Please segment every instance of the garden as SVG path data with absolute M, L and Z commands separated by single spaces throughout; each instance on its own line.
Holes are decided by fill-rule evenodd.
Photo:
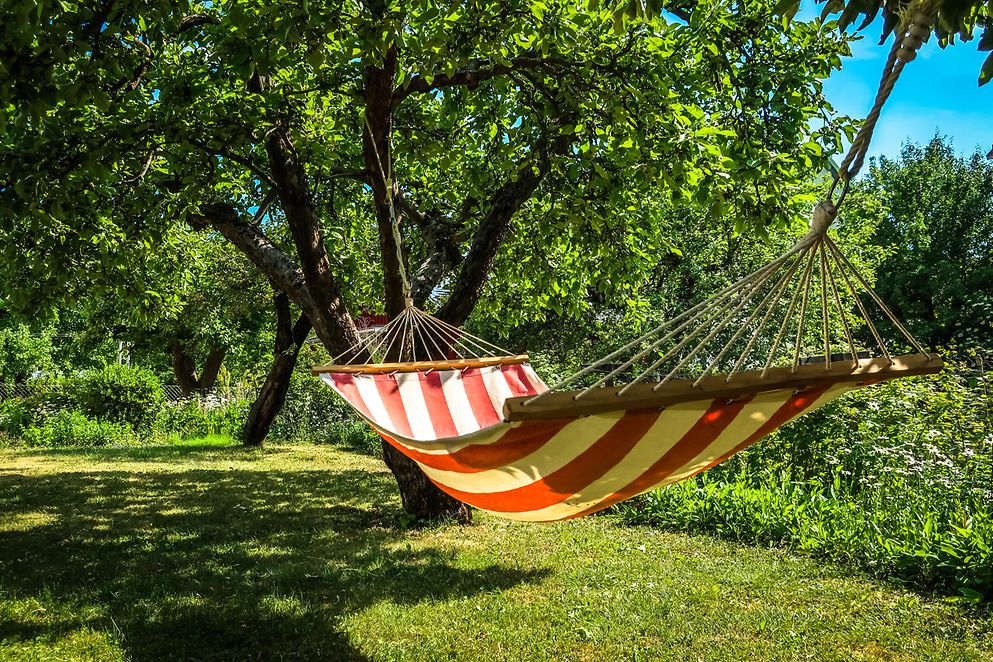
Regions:
M 738 660 L 989 660 L 993 654 L 993 158 L 940 132 L 873 146 L 903 71 L 971 46 L 990 51 L 993 20 L 988 4 L 911 0 L 894 3 L 702 2 L 257 3 L 23 3 L 0 11 L 14 30 L 0 38 L 0 481 L 0 660 Z M 872 114 L 857 120 L 835 108 L 827 87 L 877 29 L 882 77 Z M 982 56 L 980 84 L 993 77 L 993 57 Z

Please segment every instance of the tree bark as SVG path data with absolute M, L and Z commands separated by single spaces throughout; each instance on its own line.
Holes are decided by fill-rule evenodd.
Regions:
M 261 447 L 275 418 L 283 406 L 290 384 L 291 377 L 301 348 L 305 342 L 312 326 L 308 317 L 303 312 L 293 325 L 287 294 L 277 290 L 274 300 L 276 315 L 276 331 L 273 362 L 262 386 L 250 409 L 243 431 L 243 442 L 245 446 Z
M 461 524 L 470 524 L 472 520 L 472 510 L 470 506 L 448 495 L 431 482 L 417 464 L 384 440 L 382 444 L 384 460 L 399 485 L 402 503 L 404 510 L 419 520 L 428 520 L 449 518 Z
M 286 133 L 280 130 L 270 132 L 266 142 L 273 178 L 279 186 L 278 195 L 295 243 L 303 272 L 316 313 L 331 332 L 330 342 L 321 337 L 329 351 L 336 355 L 357 344 L 359 339 L 357 329 L 343 302 L 338 284 L 332 274 L 317 215 L 312 202 L 305 172 Z M 447 496 L 431 483 L 417 465 L 406 458 L 402 460 L 384 450 L 384 458 L 391 457 L 387 463 L 396 478 L 405 509 L 418 519 L 444 517 L 452 517 L 463 522 L 469 521 L 471 514 L 466 505 Z
M 198 382 L 200 390 L 208 390 L 214 387 L 221 367 L 227 351 L 223 348 L 214 348 L 208 354 L 204 362 Z
M 180 342 L 175 342 L 172 346 L 171 350 L 172 364 L 174 375 L 181 390 L 183 396 L 188 396 L 198 388 L 197 380 L 195 372 L 195 364 L 192 358 L 186 351 Z
M 195 359 L 181 342 L 177 341 L 172 344 L 171 352 L 173 372 L 184 397 L 196 391 L 210 390 L 214 386 L 226 352 L 223 348 L 213 348 L 206 358 L 199 378 L 196 373 L 196 363 Z
M 387 52 L 381 65 L 367 67 L 365 85 L 365 115 L 366 125 L 363 129 L 363 154 L 372 189 L 379 234 L 387 313 L 392 318 L 400 314 L 406 306 L 406 300 L 410 295 L 410 286 L 402 249 L 402 237 L 397 216 L 394 209 L 397 185 L 393 171 L 393 158 L 391 146 L 393 81 L 395 77 L 397 54 L 396 47 L 391 47 Z
M 344 303 L 338 282 L 332 273 L 318 218 L 310 193 L 306 173 L 298 158 L 289 136 L 285 130 L 277 128 L 271 131 L 265 141 L 274 181 L 279 185 L 277 192 L 295 244 L 301 267 L 313 305 L 313 311 L 307 311 L 315 327 L 320 327 L 329 337 L 322 339 L 333 354 L 341 353 L 359 343 L 358 331 Z

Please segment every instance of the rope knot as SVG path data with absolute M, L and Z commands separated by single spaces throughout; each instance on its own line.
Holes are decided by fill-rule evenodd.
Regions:
M 928 41 L 931 33 L 932 17 L 918 8 L 914 13 L 896 53 L 896 57 L 905 64 L 915 59 L 922 45 Z
M 811 232 L 820 235 L 826 234 L 827 230 L 837 216 L 837 208 L 834 203 L 828 200 L 822 200 L 814 209 L 811 220 L 810 225 Z

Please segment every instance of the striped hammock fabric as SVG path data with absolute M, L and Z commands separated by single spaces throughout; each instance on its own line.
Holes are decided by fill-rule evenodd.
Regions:
M 731 399 L 699 400 L 661 408 L 613 411 L 563 419 L 505 422 L 503 414 L 506 399 L 543 393 L 547 387 L 527 363 L 452 370 L 440 370 L 371 374 L 324 373 L 320 376 L 389 443 L 415 461 L 440 489 L 472 506 L 504 518 L 531 521 L 552 521 L 584 516 L 653 489 L 688 478 L 723 461 L 799 415 L 810 412 L 858 386 L 854 383 L 829 384 L 798 390 L 790 388 L 767 391 Z

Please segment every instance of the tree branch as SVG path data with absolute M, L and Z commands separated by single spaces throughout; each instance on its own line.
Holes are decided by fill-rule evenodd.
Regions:
M 500 75 L 505 75 L 514 71 L 542 69 L 551 71 L 578 66 L 580 63 L 572 62 L 558 58 L 549 58 L 522 56 L 511 59 L 509 64 L 498 63 L 487 67 L 485 62 L 481 62 L 478 67 L 461 70 L 450 74 L 441 74 L 434 76 L 416 75 L 404 84 L 393 91 L 392 104 L 394 108 L 407 97 L 415 93 L 427 93 L 447 87 L 462 86 L 473 89 L 481 83 Z
M 358 344 L 360 340 L 357 329 L 345 305 L 338 280 L 332 272 L 318 217 L 312 199 L 305 170 L 285 129 L 277 128 L 268 134 L 265 145 L 277 193 L 299 257 L 302 271 L 313 302 L 312 308 L 300 307 L 306 312 L 318 335 L 329 351 L 336 355 Z
M 217 25 L 221 21 L 216 17 L 209 14 L 194 14 L 186 16 L 182 19 L 174 34 L 178 35 L 194 28 L 206 25 Z
M 395 215 L 397 187 L 393 171 L 393 159 L 391 139 L 392 128 L 393 92 L 397 58 L 396 47 L 392 47 L 387 52 L 381 64 L 366 67 L 364 86 L 365 91 L 364 126 L 362 132 L 363 154 L 372 190 L 379 234 L 381 258 L 383 269 L 386 310 L 392 319 L 405 309 L 410 290 L 399 220 Z
M 205 204 L 197 214 L 192 214 L 187 217 L 187 221 L 194 229 L 202 230 L 210 226 L 221 234 L 251 260 L 274 285 L 284 292 L 303 310 L 311 310 L 315 307 L 307 286 L 303 272 L 297 264 L 271 241 L 256 225 L 242 220 L 233 206 L 223 203 Z
M 191 137 L 187 137 L 190 143 L 196 146 L 209 155 L 221 157 L 243 166 L 261 180 L 265 182 L 272 188 L 278 188 L 275 180 L 259 166 L 249 159 L 236 154 L 224 148 L 215 148 L 211 147 L 205 142 Z
M 457 280 L 446 303 L 437 313 L 437 317 L 455 326 L 460 326 L 466 321 L 478 302 L 500 247 L 509 233 L 514 215 L 534 193 L 551 168 L 551 156 L 565 151 L 571 143 L 573 136 L 563 135 L 554 139 L 551 144 L 539 146 L 537 157 L 528 160 L 519 169 L 515 178 L 507 182 L 497 189 L 488 202 L 488 211 L 479 224 Z

